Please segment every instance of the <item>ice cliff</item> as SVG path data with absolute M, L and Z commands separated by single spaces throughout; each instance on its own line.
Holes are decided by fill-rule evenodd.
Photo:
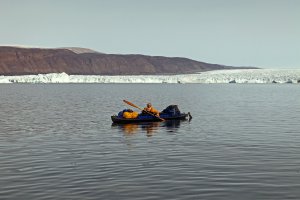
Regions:
M 196 74 L 172 75 L 150 75 L 118 76 L 85 75 L 69 75 L 65 73 L 57 73 L 33 75 L 13 76 L 0 76 L 0 83 L 300 83 L 300 69 L 283 70 L 281 69 L 239 69 L 237 70 L 220 70 L 204 72 Z

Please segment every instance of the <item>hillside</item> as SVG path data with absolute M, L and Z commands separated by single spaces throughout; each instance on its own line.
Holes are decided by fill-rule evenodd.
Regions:
M 142 55 L 129 55 L 107 54 L 99 53 L 92 50 L 80 48 L 62 48 L 54 49 L 32 48 L 8 47 L 0 47 L 0 75 L 21 75 L 36 74 L 59 73 L 64 72 L 71 75 L 151 75 L 174 74 L 183 74 L 200 72 L 213 70 L 228 69 L 234 69 L 234 67 L 200 62 L 185 58 L 175 57 L 150 56 Z

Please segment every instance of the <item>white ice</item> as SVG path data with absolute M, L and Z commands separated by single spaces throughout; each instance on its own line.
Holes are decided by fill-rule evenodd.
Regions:
M 300 82 L 300 69 L 292 69 L 288 70 L 276 69 L 241 69 L 237 70 L 220 70 L 204 72 L 196 74 L 172 75 L 146 75 L 124 76 L 113 76 L 91 75 L 69 75 L 65 73 L 40 74 L 38 75 L 10 76 L 0 76 L 0 83 L 227 83 L 231 82 L 242 83 L 270 83 L 274 82 L 279 83 L 295 83 Z

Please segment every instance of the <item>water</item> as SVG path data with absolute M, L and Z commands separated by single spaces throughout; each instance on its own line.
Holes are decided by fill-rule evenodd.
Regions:
M 300 199 L 300 127 L 299 123 L 300 111 L 299 95 L 300 91 L 299 85 L 218 84 L 214 85 L 190 84 L 40 84 L 33 85 L 12 84 L 0 86 L 0 199 L 154 199 Z M 146 102 L 151 102 L 160 111 L 170 104 L 178 104 L 181 111 L 190 111 L 194 118 L 190 121 L 134 125 L 112 126 L 110 116 L 127 107 L 121 100 L 126 99 L 140 106 L 144 106 Z

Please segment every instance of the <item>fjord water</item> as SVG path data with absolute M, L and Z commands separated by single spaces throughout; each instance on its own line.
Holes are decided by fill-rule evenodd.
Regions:
M 300 199 L 300 101 L 300 85 L 293 84 L 130 84 L 6 84 L 0 86 L 0 199 L 252 199 Z M 151 102 L 160 111 L 170 104 L 178 104 L 181 111 L 190 111 L 194 118 L 190 121 L 172 122 L 168 123 L 162 122 L 138 125 L 112 125 L 110 116 L 127 107 L 121 100 L 126 99 L 140 106 L 144 106 L 146 102 Z

